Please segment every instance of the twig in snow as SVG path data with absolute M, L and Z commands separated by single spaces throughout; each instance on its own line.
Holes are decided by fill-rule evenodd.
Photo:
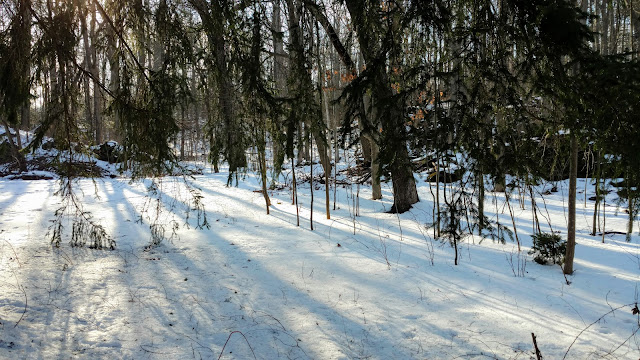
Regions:
M 544 197 L 544 194 L 540 191 L 538 190 L 536 191 L 542 200 L 544 205 L 545 211 L 547 215 L 546 218 L 541 212 L 541 214 L 545 219 L 546 220 L 552 234 L 554 232 L 550 220 L 551 216 L 550 216 L 546 201 Z
M 25 305 L 24 310 L 21 316 L 17 322 L 15 323 L 14 328 L 16 328 L 20 322 L 21 322 L 25 315 L 27 311 L 28 302 L 27 298 L 28 299 L 26 292 L 24 288 L 19 282 L 17 277 L 14 272 L 14 277 L 16 278 L 16 282 L 18 287 L 22 292 L 25 298 Z
M 16 252 L 14 248 L 11 243 L 10 243 L 5 239 L 4 238 L 4 242 L 6 242 L 12 250 L 12 251 L 17 262 L 19 267 L 21 267 L 21 264 L 18 257 Z
M 564 270 L 561 264 L 557 264 L 560 266 L 561 271 L 563 274 L 566 284 L 566 285 L 570 286 L 571 284 L 571 283 L 568 279 L 566 273 L 565 275 Z
M 225 343 L 218 358 L 218 360 L 220 360 L 223 354 L 224 354 L 224 350 L 229 341 L 233 334 L 237 333 L 241 335 L 244 338 L 252 353 L 255 360 L 256 359 L 257 360 L 257 358 L 254 351 L 251 346 L 246 337 L 241 331 L 234 331 L 229 334 L 228 338 Z
M 165 354 L 161 352 L 159 352 L 154 351 L 147 349 L 146 349 L 142 346 L 146 346 L 141 344 L 140 347 L 143 351 L 154 354 Z
M 636 306 L 632 310 L 635 316 L 637 309 L 637 303 L 633 303 L 629 304 L 623 305 L 613 309 L 604 314 L 586 327 L 582 330 L 580 332 L 574 339 L 568 348 L 564 355 L 562 359 L 566 359 L 567 356 L 572 347 L 581 335 L 592 326 L 597 323 L 598 323 L 610 314 L 611 314 L 620 309 L 627 307 L 631 307 Z M 632 336 L 638 331 L 639 330 L 635 330 Z
M 270 314 L 266 312 L 262 311 L 259 311 L 263 313 L 263 315 L 258 315 L 258 317 L 267 317 L 272 319 L 277 322 L 282 329 L 283 332 L 288 333 L 286 329 L 279 319 Z M 257 314 L 259 312 L 254 310 L 253 313 Z M 255 319 L 254 320 L 255 322 Z
M 560 299 L 564 301 L 580 318 L 584 325 L 586 326 L 586 323 L 578 311 L 567 301 L 564 298 L 560 297 Z M 607 299 L 607 303 L 611 309 L 613 309 L 609 304 Z
M 413 217 L 416 224 L 417 224 L 417 228 L 425 240 L 429 252 L 429 256 L 430 262 L 433 267 L 434 263 L 434 255 L 433 240 L 430 236 L 429 238 L 429 242 L 426 242 L 427 238 L 428 235 L 422 230 L 422 227 L 419 222 L 416 215 L 412 212 L 409 213 L 413 216 Z
M 536 356 L 536 359 L 538 360 L 542 360 L 542 356 L 538 346 L 535 334 L 533 332 L 531 333 Z

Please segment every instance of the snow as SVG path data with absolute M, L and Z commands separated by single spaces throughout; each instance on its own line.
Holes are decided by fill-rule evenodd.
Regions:
M 149 249 L 149 223 L 156 217 L 154 200 L 146 197 L 150 180 L 131 183 L 125 178 L 83 179 L 73 184 L 85 207 L 118 243 L 115 251 L 51 246 L 45 234 L 62 199 L 53 193 L 60 187 L 57 180 L 0 180 L 0 358 L 88 358 L 165 359 L 214 358 L 233 359 L 524 359 L 535 358 L 531 333 L 535 333 L 541 353 L 547 359 L 575 359 L 637 359 L 640 355 L 637 316 L 625 305 L 636 303 L 640 271 L 639 236 L 634 234 L 629 244 L 623 235 L 589 236 L 594 203 L 578 197 L 576 271 L 568 285 L 559 267 L 537 265 L 526 252 L 531 245 L 531 211 L 528 199 L 521 210 L 515 195 L 510 199 L 523 252 L 513 242 L 503 244 L 469 235 L 460 246 L 460 265 L 454 265 L 451 245 L 433 239 L 433 230 L 424 227 L 431 219 L 433 200 L 428 182 L 418 181 L 421 201 L 409 212 L 398 216 L 384 212 L 392 207 L 390 184 L 383 184 L 383 201 L 372 201 L 370 187 L 359 188 L 360 217 L 352 218 L 356 187 L 338 187 L 338 207 L 327 221 L 324 215 L 324 186 L 316 183 L 313 232 L 309 228 L 310 185 L 299 185 L 301 227 L 296 227 L 296 212 L 287 190 L 271 192 L 271 214 L 267 216 L 258 180 L 250 173 L 238 187 L 226 187 L 228 173 L 215 174 L 205 167 L 203 175 L 195 175 L 192 184 L 201 189 L 211 229 L 197 229 L 193 213 L 187 227 L 185 214 L 190 195 L 181 178 L 156 179 L 164 210 L 159 215 L 169 237 L 173 223 L 180 225 L 175 237 Z M 559 192 L 535 199 L 554 229 L 566 238 L 566 182 L 559 182 Z M 607 195 L 606 230 L 626 231 L 627 214 L 614 207 L 615 192 Z M 487 193 L 487 216 L 512 227 L 502 194 Z M 550 231 L 545 218 L 539 217 L 544 231 Z M 594 194 L 593 184 L 587 183 L 588 197 Z M 585 189 L 584 180 L 578 183 L 579 192 Z M 541 184 L 539 192 L 552 186 Z M 322 173 L 318 164 L 313 174 Z

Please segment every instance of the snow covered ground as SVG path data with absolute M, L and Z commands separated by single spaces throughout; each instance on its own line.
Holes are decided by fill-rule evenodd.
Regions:
M 122 178 L 78 181 L 74 186 L 85 206 L 118 242 L 114 252 L 70 247 L 66 241 L 60 249 L 51 247 L 45 235 L 61 199 L 53 193 L 60 187 L 56 180 L 29 181 L 0 179 L 0 358 L 13 359 L 121 358 L 138 359 L 535 359 L 531 333 L 535 333 L 542 356 L 552 359 L 639 359 L 638 317 L 630 312 L 637 299 L 640 279 L 640 236 L 634 235 L 628 244 L 623 235 L 589 236 L 593 204 L 579 195 L 575 274 L 566 281 L 559 267 L 537 265 L 526 252 L 531 245 L 531 211 L 528 199 L 523 210 L 512 198 L 522 253 L 512 241 L 503 244 L 468 236 L 460 246 L 460 265 L 454 266 L 452 246 L 433 238 L 433 230 L 424 227 L 431 219 L 433 200 L 428 184 L 419 180 L 420 204 L 401 216 L 385 213 L 393 203 L 389 186 L 383 184 L 384 200 L 370 201 L 370 188 L 362 187 L 359 194 L 360 216 L 352 218 L 355 187 L 338 188 L 338 208 L 328 221 L 324 215 L 324 184 L 315 191 L 313 232 L 309 227 L 310 186 L 300 186 L 301 226 L 296 228 L 296 211 L 286 190 L 272 192 L 271 214 L 267 216 L 257 180 L 251 175 L 237 187 L 226 187 L 227 173 L 214 174 L 207 170 L 193 181 L 201 190 L 211 228 L 203 230 L 185 224 L 185 205 L 190 196 L 180 179 L 163 178 L 159 190 L 166 208 L 160 215 L 168 238 L 174 223 L 180 226 L 173 239 L 149 250 L 149 217 L 154 218 L 156 203 L 147 201 L 146 183 L 132 183 Z M 544 196 L 550 224 L 566 238 L 566 183 L 558 183 L 559 192 Z M 511 227 L 511 221 L 501 194 L 487 193 L 487 215 Z M 606 230 L 626 231 L 626 214 L 613 205 L 614 192 L 607 201 Z M 587 196 L 593 196 L 593 186 L 588 183 Z M 542 197 L 536 199 L 546 217 Z M 544 231 L 549 231 L 546 220 L 540 219 Z M 586 189 L 581 179 L 578 190 Z

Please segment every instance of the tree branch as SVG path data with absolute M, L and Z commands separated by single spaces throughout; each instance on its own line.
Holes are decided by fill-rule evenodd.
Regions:
M 329 37 L 335 49 L 346 67 L 354 74 L 356 73 L 356 66 L 347 50 L 342 43 L 339 37 L 326 15 L 326 11 L 313 1 L 306 1 L 305 4 L 315 18 L 322 26 Z

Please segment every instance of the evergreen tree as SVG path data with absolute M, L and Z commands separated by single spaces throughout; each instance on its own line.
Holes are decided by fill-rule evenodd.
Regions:
M 241 168 L 246 167 L 245 144 L 243 137 L 242 122 L 238 120 L 237 114 L 233 74 L 234 74 L 231 58 L 230 49 L 232 45 L 228 40 L 233 38 L 233 32 L 236 28 L 237 14 L 244 8 L 236 9 L 231 2 L 216 0 L 209 2 L 202 0 L 187 0 L 201 18 L 203 29 L 207 37 L 212 67 L 211 79 L 215 82 L 217 94 L 217 103 L 221 109 L 214 119 L 220 121 L 216 124 L 210 124 L 209 128 L 216 133 L 212 134 L 213 141 L 210 156 L 216 161 L 219 151 L 223 154 L 229 165 L 230 176 L 229 184 L 233 175 Z

